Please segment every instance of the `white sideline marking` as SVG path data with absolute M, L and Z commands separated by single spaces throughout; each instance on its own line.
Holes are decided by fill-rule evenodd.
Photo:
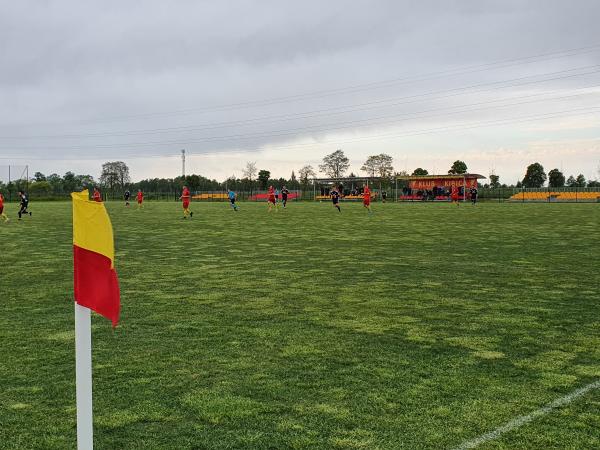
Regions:
M 472 440 L 465 442 L 454 450 L 464 450 L 473 449 L 484 443 L 495 439 L 503 434 L 520 427 L 530 422 L 539 417 L 550 413 L 552 410 L 570 403 L 592 390 L 600 388 L 600 380 L 597 381 L 572 392 L 527 415 L 523 415 L 488 433 L 482 435 Z

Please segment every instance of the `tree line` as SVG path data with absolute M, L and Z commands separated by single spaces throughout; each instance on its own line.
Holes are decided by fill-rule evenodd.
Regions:
M 111 192 L 135 191 L 139 189 L 145 192 L 178 192 L 185 184 L 191 191 L 220 191 L 231 189 L 238 191 L 251 192 L 255 190 L 265 190 L 271 185 L 281 187 L 285 185 L 290 190 L 306 190 L 317 175 L 317 171 L 310 165 L 305 165 L 298 170 L 298 174 L 293 170 L 289 178 L 272 178 L 269 169 L 258 169 L 256 162 L 247 162 L 240 178 L 232 176 L 223 181 L 219 181 L 195 174 L 170 178 L 154 178 L 132 182 L 128 165 L 121 161 L 103 163 L 100 177 L 97 181 L 90 175 L 78 175 L 70 171 L 61 176 L 55 173 L 47 176 L 40 172 L 35 173 L 32 180 L 19 180 L 6 184 L 0 183 L 0 191 L 8 193 L 26 190 L 33 194 L 42 195 L 59 195 L 97 186 Z M 558 169 L 552 169 L 546 174 L 542 165 L 536 162 L 527 167 L 524 178 L 513 185 L 500 184 L 500 177 L 493 173 L 488 176 L 489 183 L 485 183 L 482 187 L 493 189 L 518 187 L 541 188 L 548 182 L 548 187 L 600 187 L 600 182 L 596 180 L 586 180 L 583 174 L 567 177 Z M 383 153 L 368 156 L 360 170 L 370 178 L 378 180 L 381 186 L 391 186 L 399 175 L 410 175 L 405 171 L 394 171 L 392 156 Z M 346 177 L 357 177 L 353 172 L 348 173 L 350 162 L 343 150 L 339 149 L 325 156 L 317 170 L 331 179 L 340 179 Z M 446 173 L 450 174 L 466 174 L 468 169 L 464 161 L 456 160 Z M 419 167 L 412 171 L 411 175 L 418 176 L 430 175 L 426 169 Z

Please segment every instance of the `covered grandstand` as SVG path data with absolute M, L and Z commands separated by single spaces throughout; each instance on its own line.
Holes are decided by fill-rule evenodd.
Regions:
M 314 200 L 326 200 L 330 199 L 330 192 L 334 186 L 339 189 L 342 199 L 347 200 L 363 200 L 363 195 L 364 186 L 366 183 L 369 187 L 378 186 L 378 189 L 371 190 L 371 198 L 375 198 L 381 195 L 382 191 L 380 179 L 375 177 L 345 177 L 341 178 L 313 178 Z
M 398 188 L 398 199 L 402 201 L 448 201 L 453 187 L 458 187 L 460 200 L 464 200 L 469 189 L 478 187 L 478 179 L 486 179 L 484 175 L 464 173 L 466 174 L 455 174 L 412 176 L 397 176 L 397 182 L 400 187 Z

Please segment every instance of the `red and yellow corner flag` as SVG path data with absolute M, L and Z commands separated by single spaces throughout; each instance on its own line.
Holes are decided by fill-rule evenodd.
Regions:
M 71 194 L 73 202 L 73 237 L 74 259 L 74 296 L 77 303 L 98 313 L 112 321 L 113 327 L 118 324 L 120 308 L 120 293 L 117 275 L 114 266 L 114 243 L 112 226 L 104 204 L 89 200 L 88 189 L 81 192 Z

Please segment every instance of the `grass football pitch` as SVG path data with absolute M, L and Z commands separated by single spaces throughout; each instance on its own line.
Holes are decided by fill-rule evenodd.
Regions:
M 242 203 L 240 211 L 233 212 L 226 203 L 193 203 L 194 219 L 183 221 L 178 203 L 147 202 L 145 210 L 126 209 L 120 201 L 106 204 L 114 226 L 122 300 L 121 323 L 114 332 L 108 319 L 93 316 L 93 350 L 95 447 L 101 449 L 321 448 L 326 449 L 454 449 L 600 379 L 600 204 L 489 204 L 452 206 L 448 204 L 374 204 L 371 217 L 359 204 L 342 204 L 341 215 L 328 203 L 291 203 L 286 211 L 267 214 L 265 204 Z M 71 203 L 32 203 L 33 216 L 17 223 L 15 203 L 5 206 L 12 222 L 0 225 L 0 449 L 68 449 L 76 446 Z M 483 449 L 600 448 L 600 389 L 594 389 L 478 446 Z

